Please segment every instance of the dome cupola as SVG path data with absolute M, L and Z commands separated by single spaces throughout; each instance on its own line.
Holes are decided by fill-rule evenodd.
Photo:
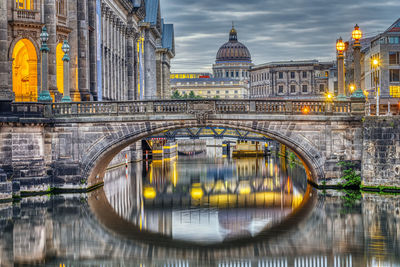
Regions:
M 216 59 L 216 63 L 227 62 L 227 61 L 236 62 L 246 62 L 251 63 L 251 56 L 249 51 L 246 46 L 238 41 L 237 32 L 233 25 L 231 31 L 230 29 L 229 37 L 229 41 L 221 46 L 217 54 Z

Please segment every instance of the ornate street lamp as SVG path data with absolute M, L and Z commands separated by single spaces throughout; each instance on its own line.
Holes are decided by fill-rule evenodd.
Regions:
M 69 66 L 70 58 L 68 54 L 70 50 L 70 47 L 67 40 L 64 40 L 62 47 L 61 46 L 63 53 L 64 51 L 64 55 L 62 59 L 63 61 L 63 73 L 64 91 L 64 95 L 61 101 L 64 102 L 71 102 L 69 82 Z
M 41 90 L 38 97 L 38 101 L 41 102 L 52 102 L 53 100 L 48 89 L 48 52 L 50 51 L 47 45 L 47 42 L 49 38 L 49 33 L 48 35 L 46 26 L 44 26 L 40 35 L 41 42 L 41 46 L 40 50 L 41 54 Z
M 344 69 L 344 56 L 343 52 L 345 51 L 346 47 L 346 46 L 341 37 L 337 40 L 336 44 L 337 54 L 337 58 L 338 78 L 338 100 L 346 100 L 345 85 L 344 80 L 345 82 Z

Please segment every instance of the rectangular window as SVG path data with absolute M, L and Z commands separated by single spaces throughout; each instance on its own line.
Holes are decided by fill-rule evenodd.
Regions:
M 216 94 L 219 94 L 221 92 L 218 90 L 217 89 Z
M 389 37 L 389 44 L 399 44 L 399 37 L 397 36 L 393 37 Z
M 236 77 L 239 77 L 239 72 L 236 72 Z
M 390 82 L 399 82 L 400 80 L 400 70 L 398 69 L 390 69 Z
M 283 72 L 279 72 L 279 79 L 283 79 Z
M 227 90 L 224 92 L 227 94 L 229 94 L 229 91 Z
M 229 77 L 229 72 L 226 72 L 226 77 Z
M 302 91 L 303 93 L 307 93 L 308 91 L 308 86 L 306 85 L 302 85 Z
M 237 94 L 238 92 L 239 91 L 235 90 L 234 93 Z
M 290 91 L 291 93 L 295 93 L 296 91 L 296 86 L 294 85 L 290 85 Z
M 291 79 L 294 79 L 295 77 L 295 72 L 291 72 L 290 76 L 291 74 Z
M 389 64 L 391 65 L 395 65 L 400 64 L 399 61 L 400 63 L 399 57 L 400 59 L 400 52 L 389 52 Z
M 307 72 L 305 71 L 302 72 L 302 77 L 305 78 L 307 78 Z
M 207 91 L 207 94 L 211 94 L 211 91 Z
M 283 87 L 281 84 L 278 88 L 278 93 L 283 93 Z
M 231 77 L 234 77 L 234 72 L 232 70 L 231 75 Z
M 400 96 L 400 86 L 390 86 L 390 95 L 393 97 L 399 98 Z
M 324 84 L 320 84 L 319 88 L 320 92 L 324 92 L 325 91 Z

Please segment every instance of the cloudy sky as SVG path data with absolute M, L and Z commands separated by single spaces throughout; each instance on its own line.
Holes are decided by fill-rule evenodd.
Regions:
M 349 39 L 354 26 L 357 22 L 367 37 L 375 35 L 387 28 L 400 17 L 400 0 L 161 0 L 162 15 L 167 23 L 173 23 L 175 27 L 176 56 L 173 60 L 172 71 L 179 72 L 211 71 L 211 66 L 215 61 L 216 54 L 220 46 L 228 40 L 228 36 L 233 20 L 238 33 L 238 39 L 248 47 L 252 55 L 253 63 L 258 64 L 272 61 L 314 59 L 330 61 L 335 58 L 335 41 L 341 35 L 345 41 Z

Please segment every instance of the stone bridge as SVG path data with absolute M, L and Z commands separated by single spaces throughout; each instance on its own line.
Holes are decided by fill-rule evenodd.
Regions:
M 2 180 L 17 182 L 21 191 L 44 191 L 50 188 L 85 190 L 102 183 L 105 170 L 112 159 L 122 149 L 137 141 L 160 132 L 183 128 L 200 127 L 220 127 L 259 133 L 284 144 L 293 150 L 307 165 L 310 179 L 317 183 L 325 178 L 328 183 L 334 183 L 339 174 L 337 162 L 345 160 L 370 164 L 362 169 L 364 182 L 374 184 L 375 178 L 380 179 L 379 184 L 389 177 L 397 183 L 400 176 L 400 146 L 398 126 L 398 120 L 381 120 L 378 124 L 372 118 L 364 118 L 364 103 L 352 101 L 328 102 L 313 100 L 294 100 L 290 101 L 272 100 L 164 100 L 158 101 L 106 102 L 52 103 L 13 103 L 11 114 L 1 114 L 0 147 L 0 167 L 8 176 Z M 386 157 L 385 150 L 392 156 L 392 167 L 384 167 L 385 163 L 382 159 Z M 375 146 L 375 139 L 382 141 L 379 147 Z M 384 138 L 393 139 L 390 143 L 385 143 Z M 363 146 L 369 148 L 363 151 Z

